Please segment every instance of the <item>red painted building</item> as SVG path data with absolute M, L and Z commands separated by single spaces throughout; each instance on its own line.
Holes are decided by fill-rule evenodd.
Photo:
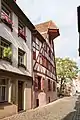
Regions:
M 34 108 L 40 106 L 44 105 L 53 101 L 57 99 L 57 93 L 56 88 L 57 82 L 56 71 L 55 58 L 54 43 L 54 39 L 60 35 L 59 33 L 59 29 L 56 26 L 52 21 L 47 21 L 49 22 L 42 23 L 35 26 L 37 30 L 38 31 L 34 32 L 33 37 L 33 106 Z

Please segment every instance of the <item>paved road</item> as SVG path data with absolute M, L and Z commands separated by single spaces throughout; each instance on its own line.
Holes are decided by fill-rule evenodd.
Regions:
M 73 97 L 69 97 L 63 98 L 59 100 L 58 100 L 55 102 L 51 103 L 48 105 L 44 107 L 38 108 L 34 110 L 31 110 L 27 112 L 22 113 L 18 115 L 12 116 L 11 118 L 3 119 L 6 120 L 80 120 L 80 96 L 75 96 Z

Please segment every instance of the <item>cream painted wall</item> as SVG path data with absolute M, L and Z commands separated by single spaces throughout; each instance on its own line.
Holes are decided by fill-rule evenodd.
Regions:
M 26 36 L 27 40 L 25 43 L 24 39 L 23 39 L 20 37 L 18 37 L 18 17 L 13 13 L 12 12 L 13 26 L 13 32 L 11 32 L 11 29 L 3 23 L 1 21 L 0 26 L 0 36 L 1 36 L 12 43 L 12 53 L 13 51 L 12 58 L 12 66 L 18 68 L 18 48 L 22 49 L 26 53 L 27 57 L 26 59 L 27 59 L 26 63 L 27 67 L 27 70 L 21 69 L 19 70 L 23 72 L 22 73 L 27 75 L 32 76 L 32 45 L 31 36 L 31 32 L 26 26 L 26 32 L 27 38 Z M 10 69 L 11 72 L 13 69 Z

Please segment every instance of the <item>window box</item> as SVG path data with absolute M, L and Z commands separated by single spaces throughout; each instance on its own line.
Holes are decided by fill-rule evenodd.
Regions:
M 18 36 L 19 36 L 25 40 L 26 42 L 26 37 L 23 31 L 21 30 L 18 31 Z
M 2 22 L 4 22 L 11 30 L 12 31 L 13 30 L 12 25 L 13 23 L 11 19 L 11 11 L 3 4 L 2 4 L 1 17 Z
M 8 57 L 0 57 L 0 59 L 4 60 L 11 63 L 12 64 L 11 58 L 10 60 Z

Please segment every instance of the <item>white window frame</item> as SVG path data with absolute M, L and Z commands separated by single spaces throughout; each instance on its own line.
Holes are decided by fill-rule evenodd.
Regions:
M 5 80 L 6 84 L 5 85 L 1 84 L 0 85 L 0 90 L 1 88 L 0 95 L 0 102 L 3 102 L 8 101 L 8 92 L 7 94 L 8 88 L 8 83 L 7 79 L 3 78 L 0 79 L 1 80 Z M 5 97 L 3 101 L 2 97 L 3 93 L 2 92 L 2 88 L 5 87 Z
M 19 49 L 18 48 L 18 64 L 20 65 L 24 65 L 24 61 L 25 51 L 24 53 Z M 21 51 L 23 55 L 22 56 L 19 54 Z M 21 61 L 21 59 L 22 59 L 22 60 Z

